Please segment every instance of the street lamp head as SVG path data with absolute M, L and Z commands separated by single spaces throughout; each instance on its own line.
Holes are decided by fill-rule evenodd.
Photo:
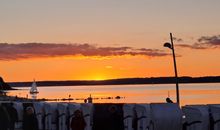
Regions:
M 168 47 L 168 48 L 172 49 L 172 45 L 171 44 L 167 42 L 168 43 L 164 43 L 164 47 Z

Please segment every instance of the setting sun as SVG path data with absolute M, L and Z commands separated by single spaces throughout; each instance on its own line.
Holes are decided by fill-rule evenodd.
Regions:
M 91 77 L 91 80 L 98 80 L 96 81 L 102 80 L 106 80 L 106 78 L 105 77 L 100 75 L 95 75 L 97 76 Z

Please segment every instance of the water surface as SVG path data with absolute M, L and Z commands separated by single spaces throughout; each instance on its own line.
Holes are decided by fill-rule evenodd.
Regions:
M 166 96 L 167 98 L 169 94 L 171 99 L 175 101 L 176 97 L 175 84 L 145 84 L 143 85 L 104 85 L 82 86 L 63 86 L 37 87 L 40 93 L 37 94 L 37 98 L 59 99 L 64 98 L 69 98 L 70 95 L 72 99 L 73 98 L 87 98 L 90 94 L 94 97 L 99 99 L 93 101 L 96 103 L 142 103 L 161 102 L 165 102 Z M 180 84 L 180 97 L 181 105 L 190 104 L 216 104 L 216 103 L 220 104 L 220 83 L 204 83 L 202 84 Z M 29 91 L 30 88 L 26 87 L 17 87 L 21 90 L 13 90 L 8 92 L 8 95 L 16 95 L 20 97 L 26 97 L 31 98 Z M 122 99 L 100 99 L 107 97 L 115 97 L 117 96 L 126 97 Z M 83 100 L 73 100 L 73 102 L 83 102 Z

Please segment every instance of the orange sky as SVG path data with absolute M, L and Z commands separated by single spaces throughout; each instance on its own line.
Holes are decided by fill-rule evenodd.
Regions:
M 86 57 L 69 57 L 47 58 L 41 58 L 24 60 L 12 61 L 1 61 L 1 74 L 5 79 L 7 81 L 30 81 L 34 79 L 39 80 L 96 80 L 118 78 L 143 77 L 169 76 L 174 76 L 172 57 L 170 56 L 151 58 L 153 57 L 135 56 L 121 56 L 119 57 L 102 58 Z M 218 56 L 211 58 L 210 59 L 209 55 L 220 55 L 220 51 L 216 50 L 201 52 L 186 53 L 181 57 L 177 58 L 178 71 L 180 76 L 198 76 L 219 75 L 220 71 L 220 62 L 217 62 Z
M 7 81 L 31 81 L 35 78 L 37 80 L 93 80 L 138 77 L 174 76 L 172 56 L 168 55 L 172 52 L 163 46 L 163 43 L 169 41 L 169 34 L 171 31 L 176 39 L 174 42 L 176 46 L 177 62 L 178 71 L 180 76 L 213 76 L 220 75 L 220 63 L 219 59 L 220 53 L 220 31 L 218 12 L 220 12 L 218 0 L 208 1 L 204 0 L 196 1 L 177 1 L 173 0 L 169 1 L 160 0 L 156 1 L 135 1 L 131 0 L 121 1 L 62 1 L 58 0 L 38 1 L 16 1 L 0 1 L 1 30 L 0 41 L 0 75 Z

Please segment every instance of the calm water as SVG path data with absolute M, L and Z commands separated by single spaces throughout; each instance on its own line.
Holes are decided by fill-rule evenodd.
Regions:
M 155 84 L 149 85 L 105 85 L 83 86 L 65 86 L 43 87 L 38 87 L 39 93 L 36 98 L 45 98 L 54 99 L 69 98 L 69 95 L 71 95 L 71 98 L 87 98 L 91 94 L 95 98 L 115 97 L 117 96 L 126 97 L 123 99 L 98 99 L 93 102 L 100 103 L 140 103 L 161 102 L 165 102 L 165 98 L 167 97 L 169 93 L 171 99 L 175 101 L 176 97 L 175 92 L 175 84 Z M 220 83 L 211 83 L 207 84 L 180 84 L 180 97 L 181 105 L 188 104 L 201 104 L 220 103 Z M 26 97 L 31 98 L 28 87 L 18 87 L 22 90 L 17 90 L 9 91 L 7 95 L 16 95 L 20 97 Z M 83 102 L 83 100 L 72 100 L 75 102 Z

